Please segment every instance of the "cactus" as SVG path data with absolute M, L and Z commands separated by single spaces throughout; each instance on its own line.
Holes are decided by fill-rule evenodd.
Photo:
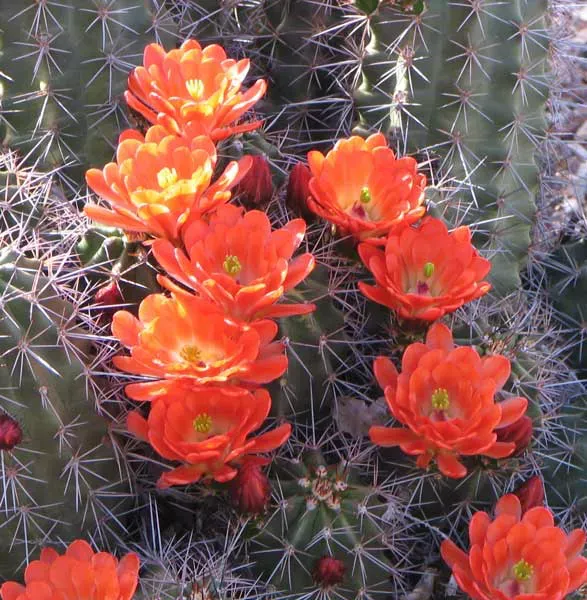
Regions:
M 163 40 L 168 44 L 172 43 L 175 27 L 164 5 L 156 0 L 138 3 L 128 0 L 71 0 L 56 3 L 28 0 L 22 3 L 4 3 L 0 10 L 0 24 L 4 78 L 0 94 L 5 122 L 2 142 L 20 150 L 30 159 L 39 161 L 39 167 L 50 169 L 66 165 L 56 173 L 74 194 L 79 188 L 83 172 L 88 165 L 100 165 L 111 159 L 120 130 L 126 128 L 130 122 L 121 100 L 129 70 L 139 61 L 144 47 L 148 42 Z
M 361 474 L 351 460 L 342 460 L 330 465 L 319 450 L 307 449 L 301 456 L 291 459 L 281 459 L 274 466 L 272 476 L 273 504 L 268 514 L 254 525 L 250 548 L 253 572 L 264 581 L 296 598 L 306 597 L 332 589 L 332 593 L 349 598 L 370 597 L 374 595 L 396 593 L 404 588 L 403 576 L 409 571 L 409 557 L 405 555 L 410 541 L 406 525 L 402 520 L 402 505 L 393 495 L 389 486 L 361 482 Z M 330 576 L 321 573 L 321 560 L 331 558 L 334 565 L 325 567 Z
M 0 295 L 2 310 L 0 316 L 0 405 L 3 414 L 15 419 L 22 431 L 22 440 L 9 451 L 2 451 L 1 509 L 4 516 L 0 541 L 1 577 L 13 577 L 36 552 L 37 547 L 56 540 L 68 540 L 88 535 L 105 543 L 122 528 L 121 512 L 128 509 L 124 467 L 110 439 L 107 420 L 96 413 L 96 397 L 89 374 L 90 347 L 88 334 L 79 323 L 80 305 L 67 299 L 59 285 L 59 273 L 45 273 L 41 263 L 4 248 L 0 256 Z

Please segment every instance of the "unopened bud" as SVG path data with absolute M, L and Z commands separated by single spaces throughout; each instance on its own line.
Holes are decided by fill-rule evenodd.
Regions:
M 260 465 L 255 460 L 248 460 L 239 469 L 237 476 L 232 481 L 230 487 L 230 495 L 233 506 L 242 514 L 252 514 L 256 515 L 264 512 L 269 500 L 271 492 L 269 482 Z
M 310 169 L 304 164 L 300 162 L 293 167 L 290 173 L 288 183 L 286 195 L 286 204 L 294 214 L 298 215 L 307 220 L 313 219 L 314 215 L 309 209 L 306 201 L 310 195 L 309 183 L 312 177 Z
M 346 568 L 344 564 L 341 560 L 328 556 L 326 556 L 319 559 L 316 563 L 312 573 L 315 583 L 320 585 L 323 587 L 331 587 L 341 583 L 343 581 Z
M 253 209 L 263 209 L 268 205 L 272 198 L 274 189 L 270 168 L 268 163 L 264 156 L 258 155 L 253 155 L 251 168 L 235 188 L 235 194 L 240 195 L 241 202 L 246 208 Z
M 545 498 L 544 487 L 545 486 L 540 476 L 534 476 L 519 487 L 513 492 L 519 499 L 523 513 L 534 507 L 543 507 Z
M 11 450 L 22 441 L 22 429 L 17 421 L 7 415 L 0 415 L 0 450 Z
M 496 430 L 497 438 L 498 442 L 514 443 L 516 447 L 511 456 L 519 456 L 526 450 L 532 438 L 533 432 L 533 423 L 531 418 L 525 415 L 515 422 L 508 426 Z

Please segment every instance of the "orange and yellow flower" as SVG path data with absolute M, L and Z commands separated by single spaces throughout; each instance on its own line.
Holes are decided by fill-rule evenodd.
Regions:
M 326 220 L 337 225 L 343 234 L 349 234 L 359 239 L 376 238 L 386 234 L 401 224 L 412 224 L 425 214 L 424 199 L 426 176 L 418 173 L 416 160 L 410 157 L 396 158 L 382 134 L 374 134 L 366 139 L 356 136 L 338 141 L 334 147 L 326 156 L 317 151 L 308 152 L 308 160 L 312 175 L 309 185 L 311 194 L 307 201 L 309 209 Z
M 292 220 L 280 229 L 272 231 L 270 221 L 264 212 L 254 210 L 243 213 L 243 209 L 233 205 L 223 205 L 206 221 L 200 220 L 190 224 L 184 231 L 183 240 L 188 255 L 165 240 L 157 240 L 153 245 L 154 255 L 165 272 L 174 279 L 220 306 L 227 316 L 238 321 L 250 321 L 265 317 L 279 317 L 309 313 L 315 309 L 314 304 L 275 304 L 285 292 L 289 291 L 307 276 L 314 267 L 315 261 L 309 252 L 292 259 L 293 254 L 303 240 L 306 226 L 302 219 Z M 160 283 L 172 291 L 181 292 L 167 277 L 160 277 Z
M 0 599 L 8 600 L 132 600 L 138 583 L 139 559 L 135 553 L 128 554 L 119 561 L 111 554 L 103 552 L 95 553 L 87 542 L 80 540 L 75 540 L 61 557 L 54 549 L 45 548 L 41 552 L 40 560 L 32 561 L 25 570 L 25 585 L 14 582 L 5 582 L 0 588 Z
M 187 40 L 178 48 L 167 52 L 157 44 L 148 45 L 144 52 L 143 66 L 139 66 L 130 74 L 125 98 L 129 106 L 138 112 L 150 122 L 163 125 L 170 134 L 188 137 L 206 135 L 216 142 L 231 135 L 256 129 L 261 123 L 257 121 L 240 124 L 234 124 L 266 93 L 266 81 L 258 80 L 247 90 L 243 92 L 241 87 L 250 67 L 248 58 L 237 61 L 228 58 L 220 45 L 209 45 L 203 48 L 196 40 Z
M 203 477 L 213 479 L 219 482 L 227 482 L 237 475 L 238 464 L 248 455 L 272 451 L 286 442 L 291 432 L 291 425 L 284 424 L 266 433 L 250 438 L 250 434 L 259 429 L 269 414 L 271 403 L 270 394 L 262 388 L 252 392 L 233 386 L 229 388 L 214 387 L 196 388 L 189 390 L 174 390 L 152 404 L 148 419 L 144 419 L 138 412 L 129 413 L 127 421 L 128 429 L 137 436 L 150 442 L 153 448 L 164 458 L 184 463 L 178 467 L 162 474 L 157 484 L 159 488 L 192 483 Z
M 415 343 L 408 346 L 402 357 L 402 371 L 400 375 L 389 359 L 379 356 L 374 363 L 375 375 L 384 392 L 390 412 L 404 427 L 372 426 L 369 433 L 372 443 L 386 447 L 399 446 L 405 453 L 418 456 L 417 465 L 425 469 L 434 458 L 443 474 L 452 478 L 463 478 L 468 471 L 459 460 L 459 456 L 480 455 L 497 458 L 509 457 L 516 448 L 516 443 L 498 442 L 495 430 L 515 422 L 523 415 L 527 407 L 527 399 L 513 397 L 497 403 L 494 397 L 510 376 L 510 362 L 506 357 L 499 355 L 481 357 L 473 347 L 454 345 L 451 330 L 437 322 L 428 331 L 426 343 Z
M 471 233 L 468 227 L 462 226 L 450 232 L 442 221 L 427 216 L 419 225 L 405 228 L 389 235 L 383 250 L 365 242 L 358 249 L 362 262 L 374 274 L 376 286 L 359 283 L 360 290 L 367 297 L 394 310 L 401 318 L 433 321 L 482 296 L 491 289 L 491 285 L 482 279 L 489 273 L 491 266 L 489 261 L 479 256 L 471 241 Z
M 542 507 L 535 507 L 522 514 L 520 503 L 516 496 L 510 494 L 501 498 L 497 504 L 493 521 L 486 512 L 478 512 L 472 517 L 469 527 L 470 549 L 468 554 L 461 550 L 450 540 L 443 541 L 441 548 L 442 557 L 451 568 L 459 587 L 474 600 L 561 600 L 587 582 L 587 559 L 581 556 L 587 535 L 578 529 L 568 534 L 555 526 L 552 511 Z
M 150 377 L 155 380 L 128 384 L 125 389 L 128 396 L 136 400 L 151 400 L 167 393 L 174 387 L 188 388 L 194 385 L 233 383 L 265 384 L 281 376 L 287 368 L 287 361 L 281 341 L 273 342 L 278 330 L 277 324 L 269 320 L 260 320 L 245 327 L 226 320 L 223 310 L 207 300 L 186 294 L 167 296 L 153 293 L 140 303 L 138 318 L 126 311 L 119 311 L 113 316 L 112 333 L 130 351 L 130 356 L 118 356 L 113 359 L 116 368 L 126 372 Z
M 238 162 L 231 162 L 216 181 L 212 182 L 216 160 L 216 150 L 212 141 L 204 136 L 194 138 L 188 142 L 176 136 L 168 135 L 161 126 L 152 126 L 143 137 L 138 131 L 128 130 L 121 134 L 117 150 L 116 163 L 108 163 L 103 170 L 91 169 L 86 173 L 87 184 L 97 194 L 111 204 L 111 210 L 92 204 L 85 206 L 85 214 L 95 221 L 128 231 L 148 233 L 154 236 L 178 241 L 182 227 L 229 200 L 231 196 L 230 190 L 246 173 L 250 167 L 251 158 L 247 156 Z

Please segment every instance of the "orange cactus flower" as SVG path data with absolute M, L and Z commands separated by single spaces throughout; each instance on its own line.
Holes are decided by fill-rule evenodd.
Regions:
M 161 126 L 152 126 L 147 132 L 145 137 L 135 130 L 127 130 L 121 134 L 116 156 L 117 162 L 107 164 L 103 170 L 91 169 L 86 172 L 87 185 L 97 194 L 111 204 L 111 210 L 92 204 L 86 206 L 84 211 L 87 216 L 100 223 L 130 231 L 148 233 L 157 237 L 178 240 L 181 228 L 192 219 L 197 219 L 231 198 L 230 190 L 246 173 L 250 167 L 251 158 L 247 156 L 238 162 L 231 162 L 220 177 L 212 184 L 212 179 L 216 162 L 216 148 L 208 137 L 196 137 L 187 142 L 176 136 L 168 135 Z
M 133 553 L 128 554 L 119 561 L 109 553 L 103 552 L 95 553 L 87 542 L 77 539 L 67 549 L 64 555 L 59 555 L 55 550 L 46 548 L 41 551 L 40 560 L 32 561 L 25 570 L 25 585 L 14 582 L 6 582 L 0 586 L 0 599 L 8 600 L 131 600 L 137 587 L 138 582 L 139 560 L 137 555 Z
M 113 359 L 116 368 L 126 372 L 150 377 L 156 380 L 129 384 L 124 388 L 131 399 L 147 401 L 168 393 L 170 388 L 240 381 L 249 384 L 264 384 L 281 376 L 287 368 L 287 360 L 281 342 L 272 342 L 278 331 L 277 325 L 271 320 L 258 321 L 246 327 L 227 321 L 221 308 L 204 299 L 185 294 L 168 297 L 161 294 L 153 294 L 142 300 L 137 318 L 127 311 L 119 311 L 113 316 L 112 333 L 125 346 L 130 349 L 130 356 L 118 356 Z
M 444 560 L 451 568 L 458 584 L 473 600 L 561 600 L 587 582 L 587 559 L 581 556 L 587 536 L 580 528 L 568 534 L 555 526 L 551 511 L 543 507 L 535 507 L 522 514 L 519 498 L 511 494 L 501 498 L 497 504 L 493 521 L 486 512 L 478 512 L 472 517 L 469 527 L 470 549 L 468 554 L 461 550 L 450 540 L 442 542 L 441 553 Z
M 179 48 L 167 52 L 158 44 L 150 44 L 145 48 L 143 66 L 136 67 L 129 77 L 125 98 L 129 106 L 145 117 L 149 122 L 162 124 L 170 134 L 190 136 L 206 135 L 216 142 L 234 134 L 255 130 L 262 122 L 256 121 L 238 125 L 234 124 L 266 93 L 266 81 L 258 80 L 246 91 L 241 91 L 241 87 L 250 67 L 250 61 L 246 59 L 236 61 L 227 57 L 223 48 L 218 45 L 210 45 L 203 48 L 196 40 L 187 40 Z
M 192 223 L 184 230 L 183 241 L 188 255 L 165 240 L 157 240 L 153 245 L 154 254 L 164 271 L 179 282 L 222 307 L 228 317 L 241 321 L 250 321 L 265 317 L 277 317 L 304 314 L 315 310 L 314 304 L 275 304 L 283 295 L 306 277 L 314 267 L 315 261 L 309 252 L 292 259 L 293 254 L 303 240 L 306 226 L 302 219 L 292 220 L 280 229 L 272 231 L 270 221 L 264 212 L 254 210 L 243 213 L 243 209 L 233 205 L 223 205 L 206 222 L 201 220 Z M 160 277 L 159 281 L 165 287 L 178 293 L 182 291 L 166 277 Z
M 442 221 L 427 216 L 419 226 L 407 227 L 388 236 L 384 250 L 368 244 L 361 244 L 358 249 L 362 261 L 373 274 L 376 282 L 375 286 L 359 283 L 360 290 L 367 298 L 391 308 L 402 318 L 433 321 L 482 296 L 491 289 L 491 285 L 482 279 L 490 272 L 491 265 L 489 261 L 479 256 L 471 241 L 471 233 L 468 227 L 462 226 L 450 232 Z
M 384 392 L 390 412 L 405 428 L 372 426 L 369 432 L 372 443 L 387 447 L 399 446 L 407 454 L 418 456 L 417 465 L 425 469 L 434 458 L 441 472 L 452 479 L 466 476 L 467 471 L 458 456 L 482 455 L 494 458 L 503 458 L 511 455 L 517 447 L 515 443 L 497 441 L 496 429 L 515 423 L 526 411 L 527 399 L 515 397 L 495 403 L 495 395 L 509 378 L 510 362 L 506 357 L 499 355 L 481 357 L 473 347 L 454 345 L 451 330 L 437 322 L 428 331 L 426 343 L 413 343 L 405 350 L 402 360 L 402 371 L 400 375 L 388 358 L 378 357 L 374 364 L 375 375 Z
M 425 212 L 424 201 L 425 175 L 417 173 L 417 161 L 410 157 L 397 159 L 382 134 L 374 134 L 366 139 L 356 136 L 338 141 L 326 156 L 317 151 L 308 152 L 308 160 L 312 175 L 309 185 L 311 194 L 307 201 L 309 209 L 326 220 L 338 225 L 343 234 L 349 234 L 359 239 L 376 238 L 386 234 L 401 224 L 410 224 L 421 218 Z
M 237 475 L 238 464 L 248 455 L 272 451 L 286 442 L 291 432 L 291 426 L 287 423 L 256 437 L 249 438 L 250 434 L 260 428 L 269 414 L 271 403 L 270 393 L 263 389 L 258 389 L 253 392 L 234 386 L 227 388 L 200 387 L 189 390 L 175 390 L 153 403 L 147 421 L 137 412 L 129 413 L 127 420 L 128 429 L 138 437 L 147 441 L 163 458 L 184 463 L 178 467 L 162 474 L 157 484 L 160 489 L 176 485 L 183 485 L 198 481 L 202 477 L 211 478 L 219 482 L 227 482 Z

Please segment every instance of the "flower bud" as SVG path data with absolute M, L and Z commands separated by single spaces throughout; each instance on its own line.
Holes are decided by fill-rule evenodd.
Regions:
M 249 459 L 240 467 L 237 475 L 232 481 L 230 487 L 230 495 L 233 506 L 242 514 L 251 514 L 255 515 L 263 513 L 269 501 L 271 491 L 269 482 L 266 476 L 263 472 L 259 463 L 253 459 Z
M 312 574 L 315 582 L 323 587 L 330 587 L 342 583 L 346 569 L 345 565 L 341 560 L 328 556 L 324 556 L 317 561 Z
M 532 420 L 529 416 L 525 415 L 515 422 L 508 426 L 496 430 L 497 438 L 498 442 L 514 443 L 516 447 L 511 456 L 519 456 L 526 450 L 532 438 L 533 432 L 533 424 Z
M 93 299 L 96 306 L 100 307 L 97 312 L 101 313 L 107 317 L 111 317 L 117 310 L 116 305 L 120 304 L 123 300 L 118 284 L 113 278 L 111 281 L 98 289 L 95 294 Z
M 240 196 L 241 202 L 247 209 L 263 209 L 268 205 L 272 198 L 274 189 L 270 168 L 268 163 L 264 156 L 260 155 L 252 155 L 252 164 L 250 169 L 236 187 L 234 191 Z
M 311 219 L 314 215 L 309 209 L 307 205 L 307 198 L 310 196 L 309 183 L 312 177 L 310 170 L 304 163 L 299 162 L 293 168 L 290 173 L 287 187 L 286 198 L 286 204 L 294 214 L 299 215 L 307 220 Z
M 11 450 L 22 441 L 22 429 L 17 421 L 7 415 L 0 415 L 0 450 Z
M 519 487 L 513 492 L 520 500 L 522 511 L 523 514 L 528 510 L 535 507 L 542 507 L 544 504 L 545 495 L 544 490 L 544 484 L 540 476 L 534 476 Z

